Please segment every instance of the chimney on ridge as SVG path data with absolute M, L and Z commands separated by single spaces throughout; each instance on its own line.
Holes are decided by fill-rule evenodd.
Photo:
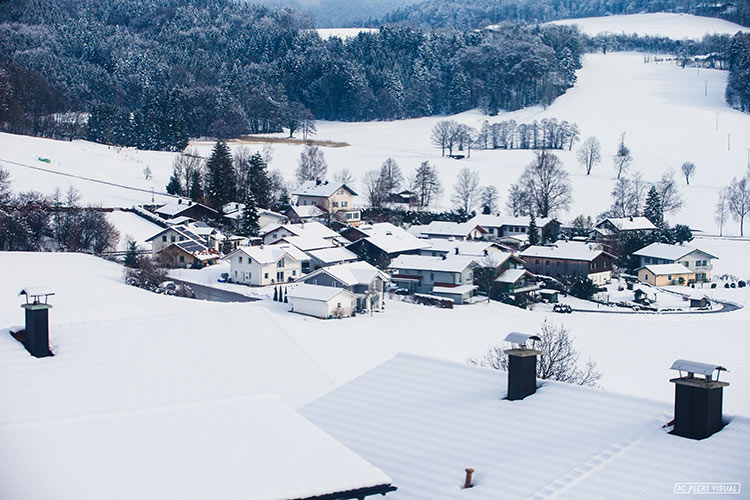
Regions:
M 721 430 L 723 426 L 722 417 L 723 388 L 730 385 L 726 382 L 720 382 L 718 378 L 721 371 L 728 371 L 724 366 L 679 359 L 673 363 L 670 369 L 680 371 L 680 377 L 669 380 L 675 385 L 674 426 L 672 433 L 679 436 L 694 439 L 704 439 Z M 712 378 L 716 370 L 716 381 Z M 700 379 L 696 374 L 703 375 Z
M 25 287 L 18 295 L 26 295 L 26 303 L 21 305 L 25 312 L 25 329 L 22 338 L 23 345 L 31 355 L 38 358 L 52 356 L 49 346 L 49 327 L 48 310 L 53 307 L 47 303 L 48 297 L 55 294 L 48 289 L 41 287 Z
M 513 347 L 504 351 L 508 356 L 508 378 L 507 399 L 512 401 L 517 400 L 521 400 L 530 395 L 536 393 L 536 377 L 537 357 L 542 352 L 533 348 L 533 342 L 542 340 L 537 336 L 515 332 L 511 332 L 506 336 L 505 341 L 510 342 Z M 532 348 L 528 348 L 526 344 L 530 339 L 532 342 Z

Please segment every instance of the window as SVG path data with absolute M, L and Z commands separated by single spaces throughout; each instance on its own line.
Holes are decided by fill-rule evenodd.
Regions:
M 557 267 L 560 267 L 561 263 L 562 262 L 558 261 L 556 263 Z
M 546 260 L 545 263 L 545 265 L 549 266 L 550 265 L 550 261 L 548 260 Z
M 170 240 L 173 244 L 176 240 L 176 238 L 173 234 L 170 239 Z
M 348 206 L 348 202 L 346 201 L 342 201 L 341 204 L 342 207 L 346 207 Z
M 235 269 L 234 273 L 235 279 L 237 277 L 238 273 Z
M 167 242 L 167 237 L 168 236 L 164 235 L 162 237 L 162 242 Z
M 668 279 L 671 280 L 672 280 L 672 275 L 668 275 Z
M 526 227 L 522 227 L 521 230 L 522 233 L 526 233 L 527 228 Z
M 350 213 L 346 213 L 346 219 L 350 219 L 352 218 L 352 214 Z
M 296 276 L 296 270 L 292 270 L 292 276 Z
M 434 273 L 430 273 L 430 280 L 433 281 L 434 281 Z
M 341 303 L 339 303 L 341 302 L 337 303 L 337 308 L 340 309 L 341 307 Z
M 184 256 L 180 256 L 179 258 L 179 262 L 182 263 L 186 262 L 185 261 L 185 260 Z
M 307 200 L 303 200 L 303 205 L 307 205 Z
M 264 273 L 264 278 L 267 279 L 268 279 L 269 275 L 268 273 Z
M 535 264 L 538 265 L 540 264 L 540 260 L 539 259 L 535 259 Z
M 181 241 L 181 242 L 185 240 L 184 236 L 180 235 L 179 237 L 179 241 Z
M 333 203 L 332 201 L 332 205 L 335 209 L 336 208 L 339 206 L 339 203 L 334 201 Z
M 251 272 L 245 272 L 245 278 L 246 280 L 250 280 L 252 276 Z
M 274 239 L 277 239 L 278 238 L 278 234 L 274 233 L 273 236 Z
M 241 256 L 238 257 L 239 264 L 242 264 L 243 262 L 243 257 Z

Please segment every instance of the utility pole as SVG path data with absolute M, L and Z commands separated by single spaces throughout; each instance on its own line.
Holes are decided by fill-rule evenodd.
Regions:
M 716 129 L 718 132 L 719 126 L 719 112 L 717 112 L 715 113 L 716 117 Z

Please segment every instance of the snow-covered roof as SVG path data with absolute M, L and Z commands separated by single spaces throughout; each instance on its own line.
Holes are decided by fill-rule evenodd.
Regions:
M 545 381 L 535 394 L 521 401 L 506 401 L 507 373 L 490 369 L 411 355 L 401 354 L 302 408 L 301 413 L 354 451 L 388 474 L 399 489 L 387 496 L 392 499 L 453 500 L 457 499 L 494 500 L 501 498 L 544 498 L 629 500 L 635 498 L 671 497 L 676 482 L 750 482 L 750 418 L 734 416 L 725 428 L 708 439 L 697 441 L 670 435 L 662 426 L 672 419 L 673 405 L 559 382 Z M 474 486 L 469 490 L 462 490 L 466 467 L 474 468 Z M 650 382 L 670 386 L 668 379 L 657 379 Z
M 313 250 L 306 253 L 318 261 L 326 264 L 339 262 L 354 261 L 358 259 L 357 255 L 346 248 L 342 247 L 333 247 L 329 248 L 325 248 Z
M 353 286 L 359 284 L 369 284 L 378 276 L 386 282 L 390 280 L 389 276 L 367 262 L 361 261 L 356 262 L 335 265 L 319 269 L 301 278 L 301 280 L 307 280 L 322 273 L 329 275 L 347 286 Z
M 485 252 L 490 253 L 490 250 L 500 250 L 500 247 L 494 242 L 482 240 L 451 240 L 443 238 L 432 238 L 427 240 L 427 245 L 424 249 L 430 251 L 430 250 L 443 253 L 447 252 L 454 254 L 458 248 L 458 255 L 467 255 L 480 257 L 485 255 Z M 424 239 L 418 241 L 424 242 Z
M 390 478 L 273 396 L 202 401 L 186 404 L 90 415 L 77 419 L 57 419 L 23 422 L 4 427 L 0 433 L 0 489 L 3 498 L 27 498 L 65 500 L 124 498 L 132 500 L 163 499 L 270 500 L 304 498 L 390 484 Z
M 299 249 L 295 249 L 289 245 L 261 245 L 259 246 L 241 246 L 226 256 L 225 259 L 230 258 L 238 253 L 244 254 L 253 260 L 263 265 L 276 262 L 285 256 L 289 256 L 296 260 L 301 260 L 293 256 L 295 250 L 299 252 Z M 307 257 L 302 251 L 302 255 Z
M 188 223 L 195 220 L 191 218 L 186 216 L 178 216 L 169 219 L 166 221 L 168 225 L 180 225 Z
M 603 225 L 608 221 L 621 231 L 638 230 L 652 230 L 656 228 L 650 220 L 643 216 L 639 217 L 611 217 L 599 222 L 596 226 L 597 228 Z
M 351 192 L 352 196 L 357 196 L 357 193 L 350 187 L 347 184 L 327 181 L 320 182 L 314 181 L 306 181 L 292 193 L 295 196 L 306 196 L 323 197 L 327 198 L 333 196 L 340 188 L 344 188 Z
M 477 264 L 477 258 L 471 256 L 457 255 L 450 255 L 445 258 L 437 256 L 411 255 L 401 255 L 392 261 L 388 268 L 402 270 L 438 271 L 459 273 L 464 271 L 468 267 Z
M 601 254 L 606 252 L 598 244 L 572 241 L 559 241 L 550 246 L 544 246 L 538 245 L 528 247 L 519 254 L 523 258 L 531 258 L 535 257 L 582 261 L 590 262 Z
M 267 234 L 282 228 L 287 231 L 297 236 L 314 237 L 329 239 L 335 239 L 340 235 L 319 222 L 315 221 L 306 222 L 297 224 L 285 224 L 271 223 L 261 229 L 259 234 L 262 238 Z
M 421 249 L 429 247 L 429 243 L 417 237 L 405 230 L 390 223 L 386 222 L 362 225 L 357 228 L 364 233 L 370 243 L 384 251 L 386 253 L 391 254 Z
M 531 219 L 529 216 L 521 216 L 515 217 L 502 215 L 480 214 L 468 220 L 470 221 L 467 222 L 487 228 L 491 227 L 498 228 L 505 226 L 510 226 L 529 227 Z M 549 218 L 538 218 L 535 220 L 537 227 L 542 227 L 555 220 L 555 219 L 547 217 Z
M 690 274 L 694 272 L 681 264 L 676 263 L 670 264 L 647 265 L 638 269 L 646 269 L 655 275 L 659 276 L 664 275 L 686 274 Z
M 163 216 L 167 216 L 169 218 L 177 216 L 184 211 L 197 205 L 201 206 L 209 211 L 216 212 L 215 210 L 211 208 L 196 202 L 189 199 L 178 199 L 162 206 L 156 209 L 156 213 Z
M 718 258 L 697 248 L 656 242 L 649 245 L 633 253 L 633 255 L 638 256 L 650 257 L 667 260 L 675 261 L 697 250 L 716 260 Z
M 471 292 L 474 290 L 478 289 L 478 285 L 472 285 L 466 284 L 453 287 L 433 285 L 432 293 L 455 294 L 462 294 Z
M 477 226 L 482 233 L 487 231 L 477 224 L 470 221 L 462 223 L 442 221 L 434 221 L 426 225 L 415 225 L 410 227 L 408 231 L 412 234 L 422 237 L 437 236 L 443 236 L 447 237 L 451 236 L 464 238 L 468 236 Z
M 173 243 L 164 249 L 162 249 L 162 252 L 171 247 L 176 247 L 193 256 L 194 258 L 203 262 L 219 259 L 221 255 L 219 252 L 212 248 L 207 247 L 193 240 L 186 241 Z
M 533 276 L 530 272 L 524 269 L 505 269 L 494 281 L 501 283 L 513 283 L 517 282 L 520 278 L 527 274 Z
M 342 293 L 351 295 L 351 292 L 343 288 L 339 288 L 327 286 L 309 284 L 305 283 L 300 283 L 289 288 L 288 297 L 293 298 L 297 298 L 320 301 L 327 301 Z
M 289 209 L 294 213 L 300 218 L 310 218 L 325 216 L 328 212 L 324 210 L 316 205 L 303 205 L 301 206 L 293 206 Z
M 334 243 L 329 239 L 325 239 L 312 235 L 306 235 L 302 236 L 286 236 L 278 240 L 274 243 L 285 242 L 291 244 L 306 252 L 321 249 L 334 247 Z

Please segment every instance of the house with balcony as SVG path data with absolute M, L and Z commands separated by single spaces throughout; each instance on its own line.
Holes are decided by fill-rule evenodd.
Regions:
M 385 285 L 391 280 L 388 275 L 366 262 L 360 261 L 330 266 L 321 268 L 299 279 L 299 282 L 314 285 L 347 289 L 354 294 L 356 301 L 355 308 L 356 312 L 381 311 L 384 307 L 384 295 Z
M 672 264 L 679 263 L 695 274 L 694 281 L 701 282 L 708 282 L 711 280 L 712 260 L 719 258 L 700 249 L 686 246 L 661 243 L 653 243 L 633 253 L 636 256 L 640 259 L 640 267 L 651 265 Z
M 292 245 L 276 245 L 242 246 L 223 258 L 230 262 L 230 272 L 229 276 L 232 282 L 256 286 L 262 286 L 295 281 L 301 276 L 301 261 L 307 258 L 306 254 Z
M 574 241 L 559 241 L 552 245 L 537 245 L 526 248 L 520 255 L 524 262 L 524 267 L 530 272 L 536 275 L 542 275 L 556 278 L 573 275 L 586 276 L 599 286 L 611 282 L 612 265 L 615 257 L 604 250 L 601 245 L 590 243 Z
M 639 281 L 656 286 L 683 285 L 687 285 L 695 282 L 695 273 L 680 263 L 673 263 L 671 264 L 650 264 L 642 267 L 637 270 Z
M 317 181 L 306 181 L 292 193 L 296 198 L 296 205 L 304 207 L 307 206 L 316 206 L 335 217 L 339 221 L 355 226 L 359 225 L 361 221 L 360 216 L 360 210 L 353 207 L 352 201 L 353 197 L 359 195 L 350 187 L 344 183 L 333 182 L 316 180 Z
M 420 255 L 402 255 L 392 261 L 389 267 L 392 281 L 400 288 L 405 289 L 411 293 L 429 294 L 451 298 L 458 304 L 465 302 L 473 295 L 478 287 L 474 284 L 474 271 L 479 265 L 476 257 L 459 255 L 437 257 Z
M 620 234 L 637 231 L 642 231 L 646 233 L 651 233 L 657 228 L 648 218 L 640 216 L 631 216 L 629 217 L 613 217 L 607 218 L 597 223 L 590 233 L 591 237 L 599 239 L 607 239 L 615 237 Z
M 485 238 L 489 240 L 502 242 L 511 244 L 515 247 L 524 243 L 528 244 L 528 236 L 531 219 L 529 216 L 520 216 L 516 217 L 500 215 L 481 214 L 474 217 L 467 222 L 479 225 L 487 231 Z M 561 228 L 561 223 L 553 218 L 539 218 L 535 221 L 537 228 L 537 234 L 541 241 L 544 234 L 552 235 L 556 239 L 560 232 Z

